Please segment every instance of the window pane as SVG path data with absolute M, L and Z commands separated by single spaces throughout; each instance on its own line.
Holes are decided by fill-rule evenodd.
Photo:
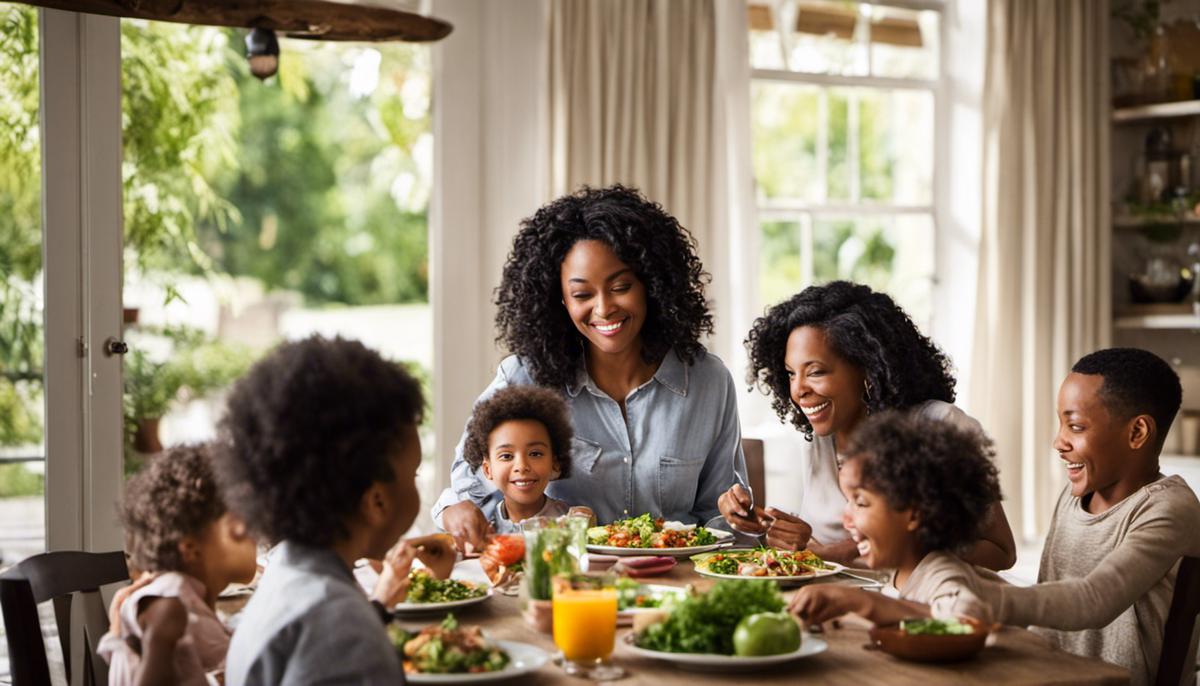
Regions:
M 920 11 L 838 0 L 786 0 L 778 3 L 754 2 L 749 7 L 749 23 L 751 31 L 751 63 L 755 68 L 784 69 L 802 73 L 854 76 L 876 76 L 929 79 L 937 79 L 939 50 L 939 14 L 934 11 Z M 786 52 L 786 62 L 780 56 Z
M 871 62 L 873 75 L 888 77 L 934 79 L 938 77 L 940 15 L 933 11 L 917 11 L 889 7 L 873 6 L 871 26 Z
M 801 231 L 799 222 L 791 221 L 766 221 L 761 223 L 760 238 L 759 292 L 762 305 L 770 305 L 785 299 L 799 291 L 804 285 L 801 249 Z
M 815 282 L 825 282 L 838 279 L 857 281 L 889 294 L 922 326 L 929 322 L 934 256 L 934 233 L 932 217 L 925 215 L 880 215 L 815 219 L 813 233 L 813 271 Z
M 768 198 L 788 198 L 811 202 L 821 202 L 825 194 L 818 156 L 821 131 L 819 116 L 821 87 L 756 81 L 752 83 L 752 115 L 754 168 L 759 194 Z
M 140 113 L 125 120 L 126 222 L 125 305 L 137 311 L 126 337 L 132 349 L 125 361 L 127 464 L 131 470 L 158 447 L 212 438 L 228 386 L 275 343 L 316 333 L 359 340 L 392 359 L 410 364 L 430 393 L 428 369 L 432 366 L 432 315 L 428 299 L 427 207 L 432 176 L 431 51 L 427 45 L 334 43 L 280 39 L 279 74 L 261 82 L 250 74 L 241 48 L 246 31 L 126 20 L 122 22 L 122 78 L 126 110 Z M 430 501 L 435 469 L 420 470 L 424 498 Z M 437 450 L 430 432 L 422 427 L 422 446 L 428 460 Z
M 927 205 L 932 203 L 933 163 L 934 99 L 932 93 L 923 91 L 864 89 L 857 89 L 859 113 L 859 170 L 862 199 L 902 205 Z
M 44 490 L 45 486 L 43 313 L 40 131 L 39 126 L 39 70 L 37 9 L 23 4 L 0 3 L 0 94 L 0 178 L 0 569 L 44 550 Z M 7 677 L 6 643 L 0 631 L 0 678 Z
M 862 88 L 827 88 L 810 85 L 757 81 L 752 84 L 752 115 L 755 175 L 760 196 L 767 200 L 784 200 L 810 204 L 871 202 L 908 205 L 927 205 L 932 203 L 934 109 L 932 92 Z

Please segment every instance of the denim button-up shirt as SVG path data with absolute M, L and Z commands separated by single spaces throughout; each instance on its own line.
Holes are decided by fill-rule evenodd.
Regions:
M 571 477 L 550 482 L 546 493 L 571 505 L 586 505 L 594 511 L 601 524 L 646 513 L 687 523 L 704 523 L 718 515 L 717 498 L 735 483 L 747 483 L 737 412 L 735 383 L 723 363 L 714 355 L 702 352 L 691 366 L 686 364 L 673 353 L 668 353 L 651 380 L 631 392 L 625 399 L 627 420 L 617 402 L 597 387 L 584 367 L 564 390 L 576 434 L 572 442 Z M 459 439 L 451 475 L 451 487 L 445 490 L 432 510 L 436 522 L 441 523 L 441 512 L 448 506 L 470 498 L 490 521 L 502 496 L 496 487 L 462 458 L 463 439 Z M 479 397 L 477 404 L 505 386 L 534 383 L 524 363 L 514 355 L 501 362 L 496 378 Z

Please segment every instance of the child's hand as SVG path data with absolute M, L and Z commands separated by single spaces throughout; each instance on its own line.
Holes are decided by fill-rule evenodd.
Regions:
M 118 589 L 114 594 L 109 609 L 110 633 L 119 637 L 121 631 L 120 610 L 125 601 L 136 591 L 147 585 L 157 577 L 158 573 L 144 572 L 129 585 Z
M 588 527 L 596 526 L 596 517 L 593 510 L 586 506 L 573 506 L 568 509 L 568 516 L 574 516 L 587 517 L 589 521 Z
M 434 577 L 438 579 L 448 579 L 457 560 L 457 553 L 454 540 L 449 534 L 436 534 L 427 536 L 409 539 L 408 543 L 416 549 L 416 559 L 420 560 Z
M 807 546 L 812 536 L 812 527 L 801 519 L 774 507 L 768 507 L 760 519 L 766 520 L 766 541 L 769 546 L 789 550 L 802 550 Z
M 751 496 L 740 484 L 735 484 L 718 498 L 718 508 L 723 517 L 735 530 L 752 535 L 760 535 L 766 532 L 766 526 L 759 519 L 755 511 L 762 508 L 754 508 Z
M 861 589 L 831 584 L 826 585 L 806 586 L 797 591 L 789 604 L 789 610 L 800 618 L 806 626 L 818 625 L 851 612 L 863 615 L 867 614 L 870 599 L 865 597 L 866 592 Z
M 383 562 L 382 571 L 371 594 L 371 599 L 378 601 L 386 607 L 391 607 L 405 599 L 410 582 L 408 577 L 411 570 L 412 563 L 419 551 L 406 540 L 400 540 L 387 554 Z

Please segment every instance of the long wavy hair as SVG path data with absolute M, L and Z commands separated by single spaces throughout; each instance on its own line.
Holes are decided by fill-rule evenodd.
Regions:
M 573 324 L 562 302 L 561 263 L 578 240 L 598 240 L 611 247 L 620 260 L 631 267 L 645 287 L 648 314 L 640 332 L 643 359 L 656 365 L 672 349 L 689 365 L 704 351 L 699 339 L 714 328 L 703 290 L 711 277 L 703 270 L 692 235 L 659 205 L 646 199 L 635 189 L 616 184 L 605 188 L 585 188 L 547 204 L 522 222 L 505 265 L 495 299 L 497 338 L 509 351 L 521 357 L 538 385 L 559 388 L 575 379 L 586 341 Z

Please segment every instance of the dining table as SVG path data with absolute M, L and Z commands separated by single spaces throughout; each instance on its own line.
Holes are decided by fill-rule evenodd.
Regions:
M 731 672 L 711 670 L 691 671 L 669 661 L 635 655 L 625 641 L 629 628 L 618 629 L 612 661 L 628 673 L 614 684 L 658 686 L 698 686 L 704 684 L 749 683 L 760 685 L 794 683 L 799 680 L 836 686 L 963 684 L 1043 684 L 1060 685 L 1129 683 L 1130 675 L 1126 668 L 1057 650 L 1043 637 L 1023 628 L 996 627 L 980 654 L 960 662 L 937 664 L 903 661 L 874 648 L 868 634 L 869 624 L 852 616 L 825 626 L 819 637 L 829 645 L 826 651 L 765 669 Z M 522 598 L 495 593 L 486 601 L 454 612 L 461 625 L 479 625 L 490 639 L 529 643 L 552 654 L 557 652 L 551 635 L 537 631 L 522 618 Z M 689 585 L 702 593 L 716 582 L 698 574 L 686 558 L 665 575 L 639 580 L 648 583 L 684 587 Z M 528 685 L 581 684 L 583 680 L 568 676 L 553 660 L 536 671 L 515 680 Z M 842 583 L 862 586 L 871 584 L 870 571 L 847 570 L 847 575 L 835 575 L 812 583 Z M 443 614 L 409 615 L 396 619 L 407 629 L 416 629 L 441 621 Z M 481 574 L 477 561 L 469 560 L 457 564 L 452 578 L 478 579 Z M 796 591 L 794 587 L 782 589 L 786 598 Z

